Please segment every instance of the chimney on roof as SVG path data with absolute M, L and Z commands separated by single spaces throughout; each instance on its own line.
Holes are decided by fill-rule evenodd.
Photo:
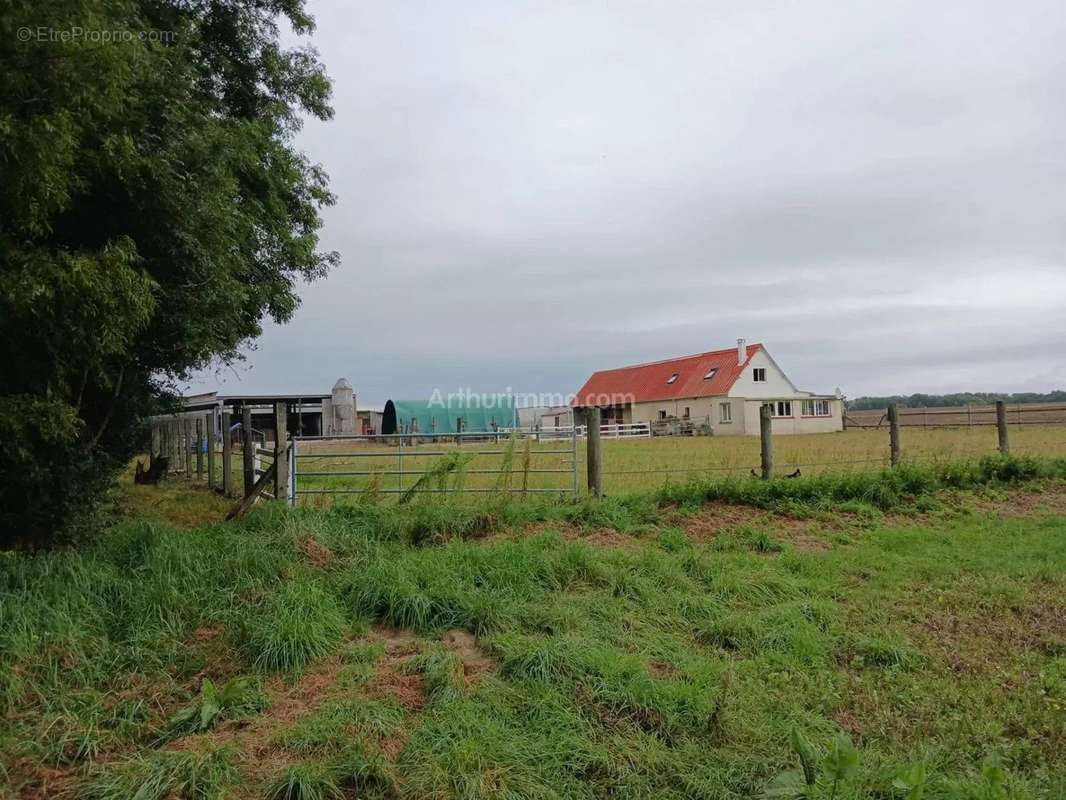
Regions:
M 746 346 L 746 340 L 743 338 L 737 338 L 737 362 L 738 366 L 743 364 L 747 361 Z

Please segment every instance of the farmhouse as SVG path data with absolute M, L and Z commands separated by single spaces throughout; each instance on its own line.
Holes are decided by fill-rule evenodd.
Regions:
M 604 424 L 646 422 L 653 425 L 678 420 L 691 422 L 687 430 L 718 435 L 741 434 L 758 435 L 760 407 L 768 404 L 772 409 L 774 433 L 789 434 L 840 431 L 843 427 L 842 403 L 839 395 L 815 394 L 797 389 L 761 344 L 746 345 L 740 338 L 737 347 L 655 362 L 595 372 L 578 392 L 572 405 L 579 408 L 600 407 Z

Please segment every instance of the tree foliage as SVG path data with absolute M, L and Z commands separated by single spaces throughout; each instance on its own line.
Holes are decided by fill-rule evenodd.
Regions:
M 286 322 L 298 305 L 297 285 L 323 275 L 338 257 L 318 249 L 319 209 L 332 201 L 324 172 L 293 147 L 302 116 L 330 118 L 329 83 L 313 49 L 281 46 L 279 23 L 307 35 L 313 24 L 298 0 L 18 0 L 5 3 L 0 19 L 0 352 L 0 541 L 40 541 L 73 523 L 128 460 L 143 431 L 143 417 L 164 405 L 175 382 L 216 359 L 237 359 L 241 345 L 259 334 L 264 317 Z
M 1059 390 L 1046 393 L 1027 392 L 1023 393 L 1001 393 L 979 392 L 936 395 L 918 393 L 907 396 L 900 395 L 877 397 L 861 397 L 848 401 L 848 409 L 853 410 L 883 410 L 891 403 L 895 403 L 902 407 L 913 408 L 962 407 L 970 405 L 989 405 L 1001 400 L 1010 403 L 1057 403 L 1066 402 L 1066 391 Z

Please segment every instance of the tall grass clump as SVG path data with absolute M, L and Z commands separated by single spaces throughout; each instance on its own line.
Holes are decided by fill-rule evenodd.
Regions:
M 465 687 L 464 667 L 461 657 L 437 645 L 412 659 L 404 668 L 422 673 L 427 693 L 431 701 L 437 703 L 455 699 L 463 695 Z
M 401 495 L 398 501 L 399 505 L 406 505 L 419 496 L 425 496 L 427 489 L 434 489 L 437 496 L 433 499 L 439 502 L 445 498 L 448 490 L 448 477 L 454 475 L 452 492 L 461 487 L 466 465 L 474 458 L 473 454 L 456 452 L 448 454 L 429 466 L 423 474 L 405 491 Z
M 308 761 L 288 766 L 269 786 L 266 793 L 267 800 L 340 800 L 346 797 L 365 797 L 368 790 L 378 790 L 373 796 L 392 796 L 392 781 L 384 761 L 378 754 L 366 754 L 360 746 L 345 742 L 344 750 L 325 761 Z
M 182 798 L 186 800 L 221 800 L 227 796 L 227 788 L 235 781 L 237 773 L 233 763 L 233 754 L 226 748 L 201 751 L 157 751 L 141 754 L 93 775 L 83 784 L 78 795 L 85 800 L 162 800 L 169 798 Z
M 516 625 L 521 604 L 541 597 L 547 592 L 568 588 L 576 582 L 588 581 L 602 584 L 605 579 L 592 551 L 581 543 L 563 542 L 559 536 L 546 535 L 518 541 L 501 542 L 488 547 L 465 541 L 453 541 L 441 547 L 403 551 L 370 565 L 359 575 L 353 575 L 347 592 L 355 611 L 388 625 L 425 631 L 448 628 L 462 628 L 479 635 Z
M 221 624 L 232 617 L 235 597 L 255 594 L 278 582 L 293 549 L 277 527 L 253 537 L 244 536 L 241 526 L 214 525 L 184 533 L 154 522 L 127 522 L 104 531 L 92 545 L 29 557 L 12 554 L 0 556 L 0 707 L 11 706 L 29 693 L 45 712 L 60 705 L 73 689 L 105 683 L 118 672 L 193 674 L 200 668 L 183 639 L 201 624 Z
M 518 438 L 518 433 L 516 429 L 511 434 L 503 451 L 498 473 L 493 492 L 507 499 L 511 489 L 513 474 L 513 464 Z
M 246 632 L 248 650 L 258 668 L 270 671 L 284 671 L 302 666 L 331 652 L 340 640 L 345 621 L 344 615 L 336 599 L 319 583 L 310 579 L 295 579 L 281 585 L 267 601 L 265 607 L 248 619 Z
M 313 761 L 288 767 L 269 787 L 266 796 L 270 800 L 341 800 L 344 796 L 335 774 L 328 766 Z

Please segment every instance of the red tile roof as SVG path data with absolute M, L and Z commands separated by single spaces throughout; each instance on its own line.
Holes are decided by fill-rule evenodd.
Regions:
M 761 349 L 762 344 L 747 345 L 745 363 L 737 365 L 737 347 L 671 359 L 595 372 L 578 392 L 573 402 L 574 406 L 610 405 L 723 395 L 727 394 L 754 354 Z M 711 369 L 718 370 L 712 378 L 705 378 Z M 674 383 L 667 382 L 675 372 L 678 376 Z

